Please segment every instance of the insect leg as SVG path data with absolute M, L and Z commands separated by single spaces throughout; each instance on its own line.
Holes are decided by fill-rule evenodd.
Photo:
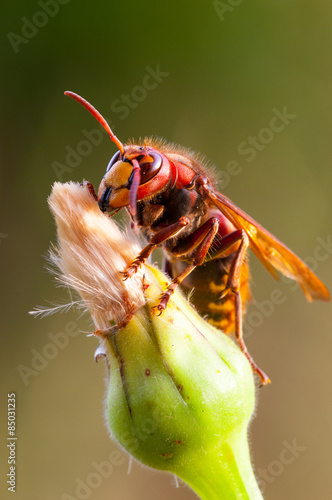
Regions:
M 207 255 L 213 241 L 218 231 L 219 225 L 219 220 L 213 216 L 195 231 L 182 240 L 172 251 L 173 256 L 178 256 L 185 255 L 194 251 L 193 257 L 193 264 L 189 265 L 183 272 L 174 278 L 163 295 L 157 308 L 162 312 L 166 307 L 170 297 L 178 285 L 182 283 L 187 276 L 192 272 L 194 268 L 210 260 L 218 258 L 233 247 L 238 244 L 242 237 L 242 230 L 237 230 L 223 237 L 220 242 L 218 250 L 211 258 Z
M 193 261 L 184 271 L 174 278 L 161 297 L 159 303 L 156 307 L 161 313 L 166 307 L 171 296 L 174 292 L 177 286 L 181 284 L 184 279 L 192 272 L 195 267 L 200 266 L 204 261 L 214 239 L 218 231 L 219 226 L 219 222 L 217 218 L 213 217 L 209 219 L 201 226 L 173 249 L 173 254 L 177 256 L 186 254 L 194 250 L 194 253 L 192 257 Z
M 81 182 L 81 186 L 87 188 L 93 198 L 97 201 L 98 201 L 98 198 L 93 185 L 91 182 L 85 180 Z
M 162 229 L 156 233 L 151 237 L 150 242 L 146 246 L 134 260 L 131 264 L 127 266 L 127 267 L 123 273 L 125 280 L 129 278 L 134 274 L 135 274 L 140 267 L 150 255 L 156 246 L 161 244 L 168 239 L 177 235 L 181 231 L 188 225 L 190 221 L 187 217 L 181 217 L 177 222 L 166 227 Z
M 258 374 L 261 379 L 262 385 L 267 385 L 270 381 L 269 377 L 258 367 L 249 353 L 246 346 L 243 338 L 242 317 L 242 301 L 240 292 L 241 276 L 241 271 L 249 244 L 249 240 L 244 230 L 238 230 L 233 233 L 240 233 L 241 243 L 236 253 L 229 272 L 228 279 L 225 291 L 223 295 L 229 291 L 233 293 L 235 297 L 235 334 L 240 348 L 247 358 L 254 372 Z

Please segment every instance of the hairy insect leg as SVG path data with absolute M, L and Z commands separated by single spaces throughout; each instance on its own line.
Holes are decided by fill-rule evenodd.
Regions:
M 81 186 L 87 188 L 90 193 L 95 200 L 98 201 L 98 198 L 93 185 L 91 182 L 85 180 L 81 182 Z
M 173 251 L 174 255 L 180 255 L 188 253 L 194 250 L 193 263 L 187 267 L 184 271 L 174 278 L 161 297 L 159 303 L 156 307 L 161 313 L 167 306 L 169 300 L 175 290 L 194 269 L 203 263 L 214 239 L 218 231 L 219 225 L 219 220 L 213 217 L 209 219 L 193 233 L 183 240 Z
M 249 244 L 249 240 L 244 230 L 239 230 L 240 234 L 241 242 L 231 266 L 225 291 L 222 295 L 223 296 L 229 291 L 233 293 L 235 297 L 235 334 L 240 348 L 248 360 L 254 372 L 258 374 L 263 385 L 270 383 L 269 377 L 258 367 L 249 353 L 243 338 L 243 326 L 242 301 L 240 292 L 241 276 L 241 271 Z
M 251 366 L 254 373 L 257 373 L 261 380 L 262 385 L 266 385 L 271 382 L 269 378 L 257 365 L 250 354 L 246 346 L 243 338 L 242 329 L 242 302 L 240 292 L 236 290 L 235 295 L 235 310 L 236 318 L 235 322 L 236 326 L 236 332 L 235 332 L 238 344 L 241 350 L 248 360 Z
M 159 310 L 159 314 L 161 314 L 166 308 L 170 298 L 172 296 L 176 289 L 191 272 L 192 272 L 194 268 L 195 270 L 196 264 L 191 264 L 191 265 L 187 267 L 184 271 L 174 278 L 170 284 L 167 288 L 165 292 L 161 295 L 160 300 L 158 305 L 153 307 Z
M 151 237 L 150 242 L 146 246 L 134 260 L 131 264 L 127 266 L 123 273 L 125 280 L 129 278 L 135 274 L 140 267 L 150 255 L 154 249 L 168 239 L 175 236 L 185 228 L 189 223 L 189 219 L 186 217 L 181 217 L 177 222 L 166 227 L 156 233 Z

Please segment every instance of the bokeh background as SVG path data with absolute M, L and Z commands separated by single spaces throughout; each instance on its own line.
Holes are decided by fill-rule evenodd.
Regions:
M 74 332 L 89 330 L 88 322 L 73 312 L 38 320 L 27 314 L 36 305 L 65 300 L 66 291 L 57 289 L 43 266 L 50 241 L 55 241 L 55 229 L 46 201 L 53 182 L 88 179 L 97 186 L 116 147 L 104 136 L 98 145 L 82 142 L 97 124 L 82 107 L 62 95 L 67 88 L 83 95 L 111 120 L 117 135 L 122 139 L 155 134 L 205 153 L 220 170 L 225 194 L 309 262 L 332 290 L 331 164 L 332 88 L 332 6 L 330 2 L 252 0 L 140 2 L 18 0 L 4 3 L 1 19 L 1 208 L 0 245 L 2 309 L 1 318 L 1 498 L 6 498 L 7 450 L 5 446 L 7 393 L 17 393 L 17 499 L 62 499 L 82 498 L 119 500 L 194 499 L 195 495 L 171 476 L 132 464 L 121 449 L 112 473 L 96 487 L 77 492 L 77 485 L 91 480 L 94 464 L 107 460 L 118 445 L 110 439 L 104 421 L 105 365 L 93 363 L 93 354 L 98 342 L 82 333 L 67 338 L 67 346 L 56 351 L 52 335 L 69 331 L 74 321 Z M 325 499 L 331 496 L 332 401 L 331 394 L 331 304 L 322 303 L 307 304 L 302 294 L 287 281 L 274 282 L 259 263 L 251 257 L 254 300 L 247 321 L 247 343 L 258 364 L 271 376 L 272 385 L 258 391 L 257 411 L 249 432 L 253 459 L 266 499 Z M 270 129 L 275 111 L 288 113 L 285 123 L 273 121 L 281 130 Z M 160 71 L 154 89 L 145 89 L 148 72 Z M 259 139 L 251 153 L 247 152 L 249 137 Z M 271 303 L 271 294 L 278 295 L 280 304 Z M 122 102 L 130 95 L 130 105 Z

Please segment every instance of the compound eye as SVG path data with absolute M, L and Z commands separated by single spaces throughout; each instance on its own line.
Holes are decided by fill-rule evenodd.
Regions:
M 154 176 L 155 176 L 160 169 L 162 164 L 162 157 L 159 155 L 155 153 L 149 153 L 149 155 L 153 160 L 152 162 L 146 161 L 140 164 L 141 174 L 141 180 L 140 184 L 143 184 L 147 182 Z
M 108 173 L 111 168 L 116 162 L 120 160 L 121 156 L 121 155 L 120 151 L 119 151 L 115 153 L 109 162 L 108 167 L 107 165 L 106 173 Z

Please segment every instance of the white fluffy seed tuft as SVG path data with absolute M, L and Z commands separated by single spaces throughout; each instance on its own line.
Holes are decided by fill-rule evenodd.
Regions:
M 101 330 L 109 328 L 113 323 L 123 322 L 130 312 L 143 306 L 145 302 L 142 286 L 142 271 L 124 282 L 121 272 L 139 254 L 140 246 L 134 238 L 122 233 L 115 223 L 106 215 L 101 212 L 95 200 L 86 187 L 74 182 L 63 183 L 55 182 L 48 202 L 56 221 L 58 240 L 58 246 L 50 250 L 50 257 L 60 271 L 58 277 L 61 283 L 77 291 L 90 311 L 96 328 Z

